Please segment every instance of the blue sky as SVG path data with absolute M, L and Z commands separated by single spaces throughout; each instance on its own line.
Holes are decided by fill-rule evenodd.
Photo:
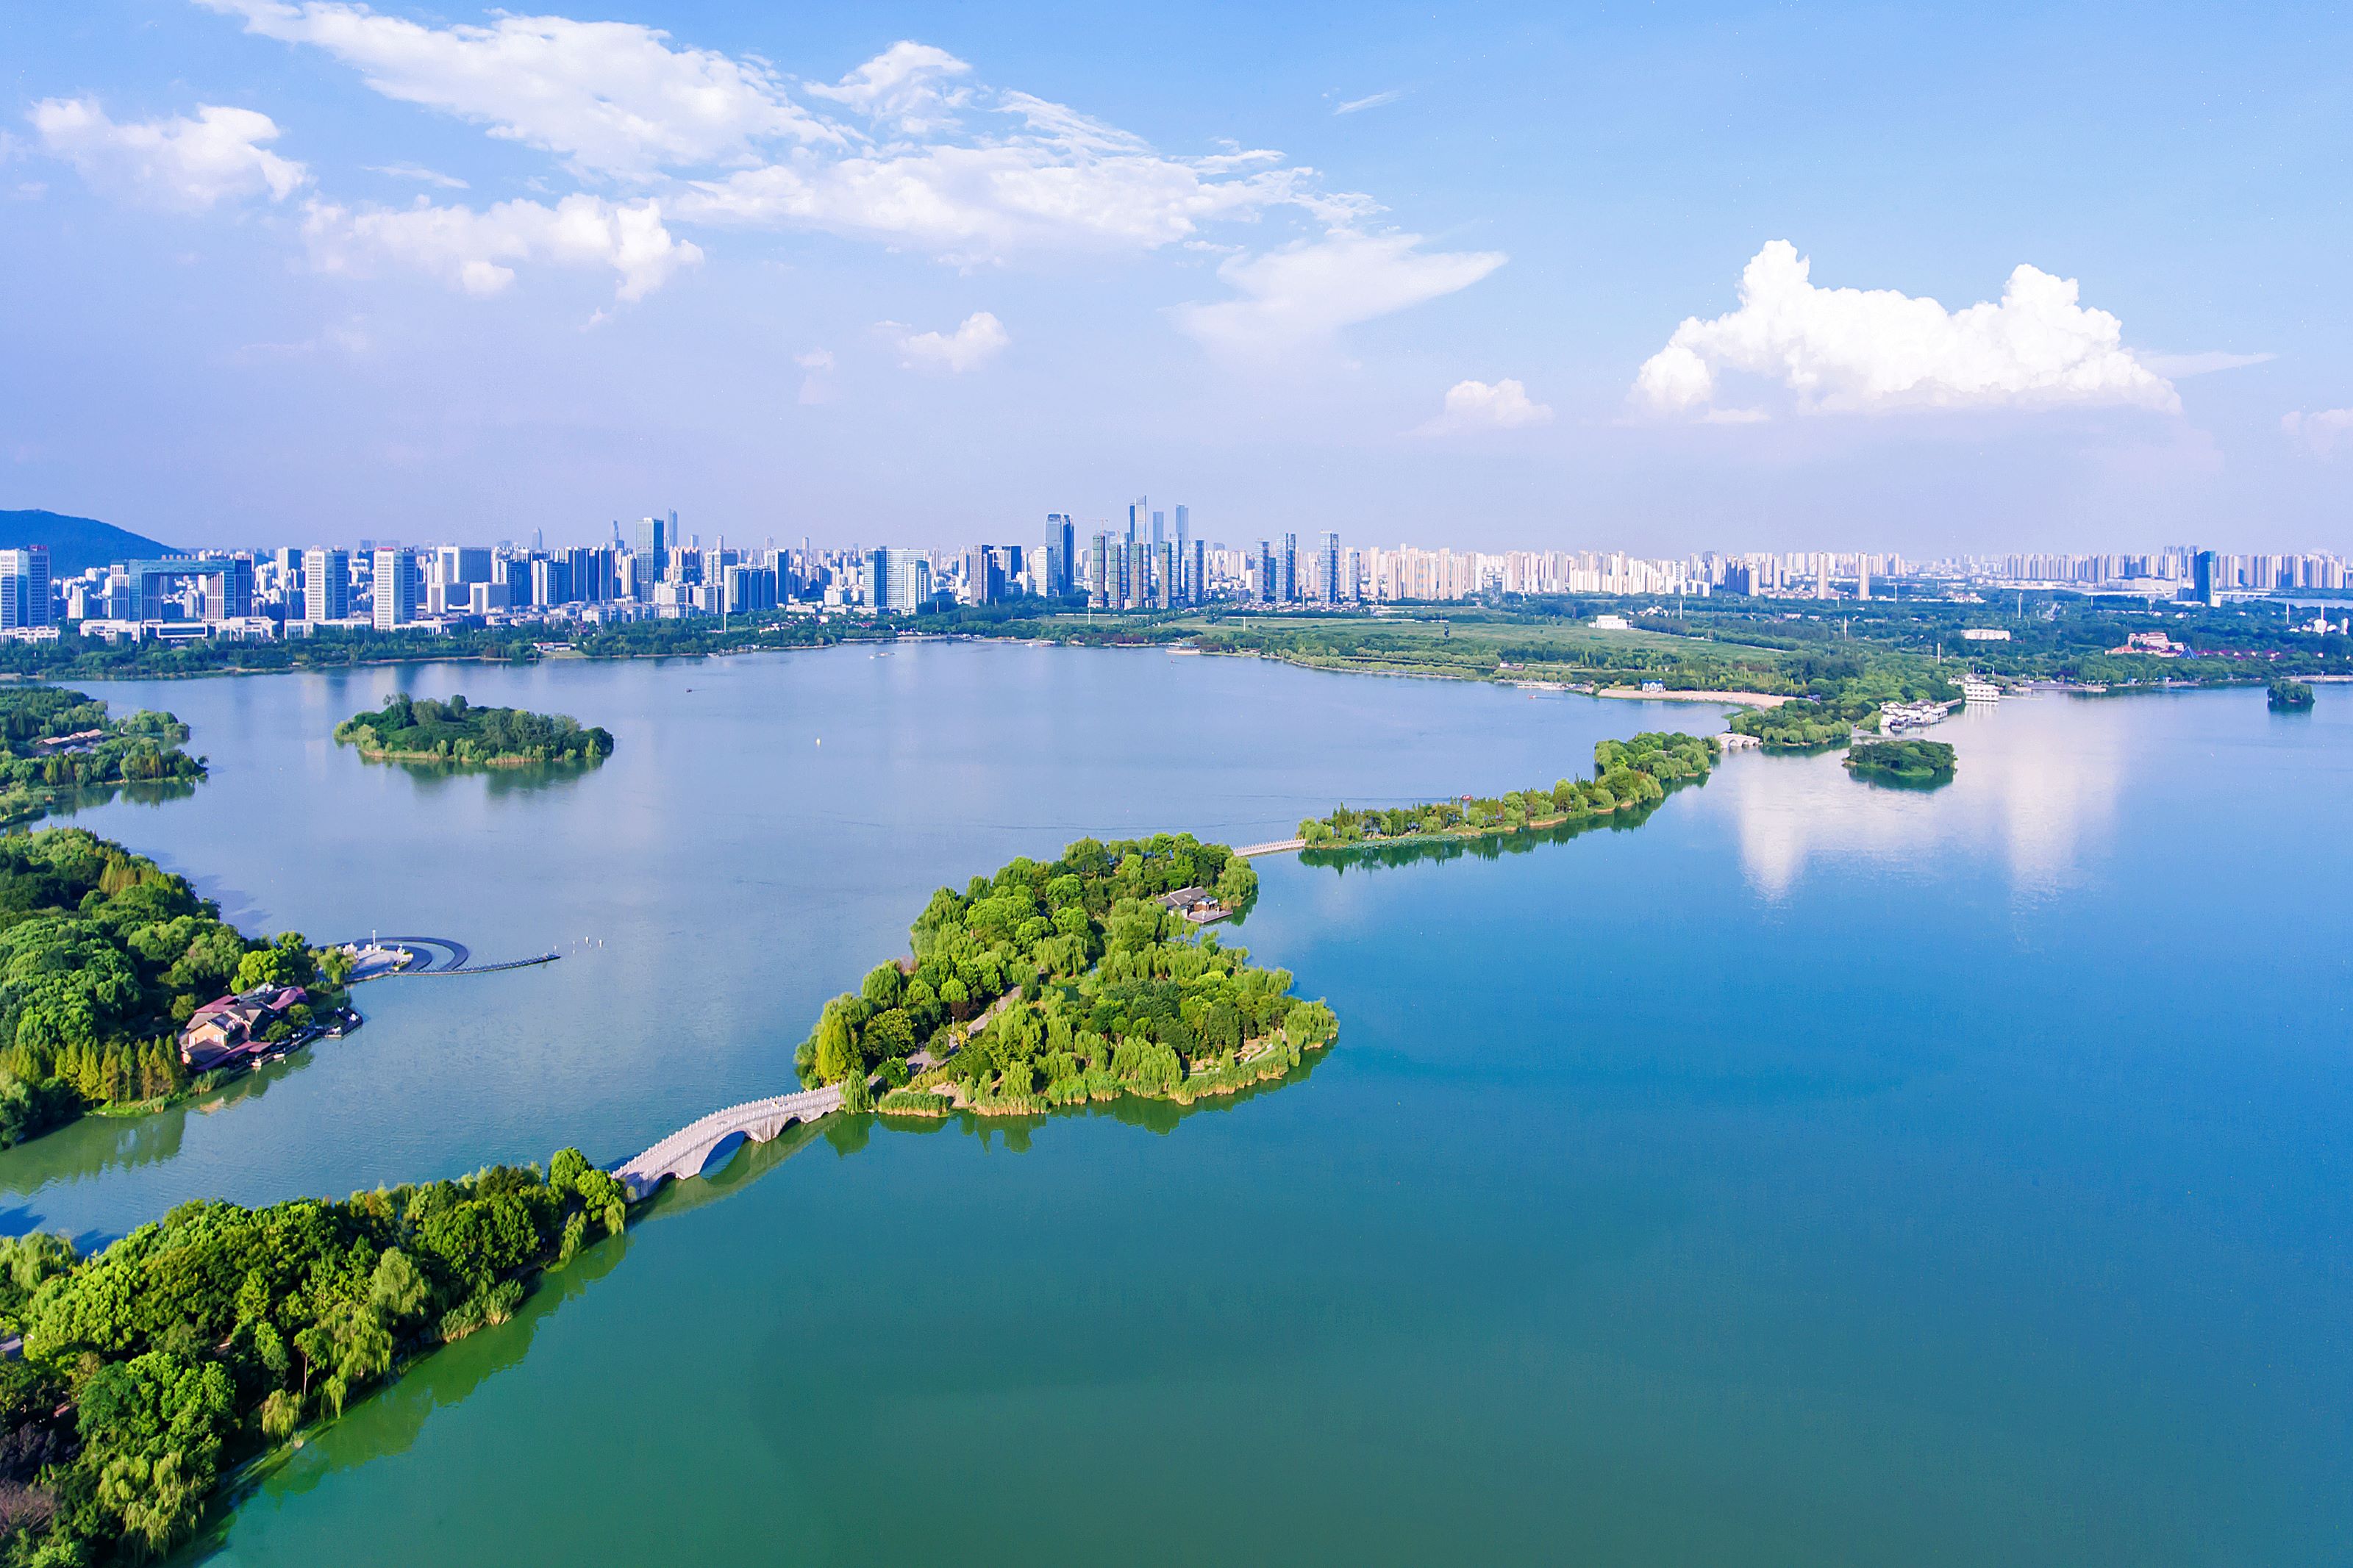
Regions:
M 2342 8 L 1381 7 L 808 7 L 625 0 L 548 12 L 281 0 L 0 0 L 12 75 L 0 134 L 0 504 L 86 512 L 178 542 L 601 535 L 611 521 L 669 506 L 704 537 L 944 544 L 1032 536 L 1049 510 L 1104 518 L 1137 493 L 1187 505 L 1213 539 L 1337 527 L 1350 542 L 1572 548 L 2137 549 L 2190 540 L 2235 549 L 2353 548 L 2353 335 L 2344 306 L 2353 20 Z

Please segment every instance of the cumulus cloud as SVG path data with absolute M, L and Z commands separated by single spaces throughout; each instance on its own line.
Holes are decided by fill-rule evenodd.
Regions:
M 2341 449 L 2353 443 L 2353 408 L 2339 408 L 2308 412 L 2292 412 L 2283 416 L 2282 426 L 2285 434 L 2321 458 L 2332 458 Z
M 1551 406 L 1530 400 L 1521 381 L 1508 378 L 1491 384 L 1469 378 L 1458 383 L 1446 392 L 1441 414 L 1423 428 L 1432 433 L 1454 430 L 1486 428 L 1514 429 L 1546 424 L 1555 416 Z
M 490 127 L 492 134 L 559 153 L 583 171 L 642 179 L 667 168 L 754 161 L 761 145 L 775 140 L 826 141 L 837 134 L 787 96 L 782 83 L 762 66 L 709 50 L 670 47 L 663 31 L 633 24 L 499 14 L 492 24 L 437 27 L 334 0 L 198 0 L 199 5 L 241 18 L 248 33 L 321 48 L 360 71 L 370 87 L 388 97 L 448 112 Z
M 1704 415 L 1714 405 L 1720 374 L 1729 372 L 1780 383 L 1806 411 L 1875 412 L 1905 408 L 2125 405 L 2175 412 L 2179 405 L 2172 385 L 2123 346 L 2118 318 L 2078 303 L 2078 285 L 2022 264 L 2011 273 L 2000 303 L 1981 302 L 1950 312 L 1935 300 L 1885 289 L 1823 289 L 1810 282 L 1810 262 L 1785 240 L 1768 243 L 1743 270 L 1738 310 L 1713 320 L 1687 319 L 1639 372 L 1630 395 L 1637 408 L 1656 415 Z
M 836 365 L 835 355 L 828 350 L 818 346 L 794 357 L 794 363 L 806 370 L 797 401 L 805 405 L 822 404 L 832 400 L 833 391 L 829 377 Z
M 274 201 L 286 198 L 309 180 L 304 165 L 269 152 L 264 144 L 279 138 L 280 129 L 267 114 L 243 109 L 200 104 L 195 116 L 121 123 L 111 121 L 94 99 L 51 100 L 36 103 L 27 115 L 46 151 L 73 164 L 86 179 L 145 203 L 185 211 L 203 211 L 228 199 L 265 195 Z
M 970 314 L 951 335 L 934 331 L 915 334 L 896 321 L 879 323 L 882 330 L 892 334 L 903 363 L 910 367 L 960 373 L 981 366 L 1009 344 L 1009 335 L 994 314 L 986 311 Z
M 1341 329 L 1460 290 L 1486 277 L 1507 259 L 1499 252 L 1424 252 L 1419 235 L 1369 235 L 1342 229 L 1254 256 L 1229 258 L 1217 273 L 1240 298 L 1179 307 L 1175 315 L 1180 327 L 1214 352 L 1242 358 L 1266 358 L 1327 340 Z
M 513 283 L 516 266 L 530 263 L 571 267 L 607 267 L 618 275 L 617 298 L 636 301 L 660 286 L 679 268 L 699 264 L 702 252 L 668 232 L 656 201 L 618 204 L 584 194 L 566 196 L 553 205 L 518 199 L 480 210 L 434 205 L 421 196 L 412 207 L 350 209 L 317 201 L 310 205 L 304 228 L 316 264 L 325 271 L 363 274 L 380 262 L 421 270 L 477 297 L 497 294 Z

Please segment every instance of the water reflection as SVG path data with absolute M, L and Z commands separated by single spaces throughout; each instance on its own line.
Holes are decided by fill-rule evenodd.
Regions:
M 1468 858 L 1494 861 L 1595 832 L 1628 832 L 1641 827 L 1664 804 L 1663 799 L 1603 816 L 1585 818 L 1540 828 L 1472 837 L 1434 837 L 1309 848 L 1299 852 L 1298 860 L 1303 865 L 1344 875 L 1348 871 L 1397 868 L 1423 863 L 1451 861 Z M 1666 785 L 1667 796 L 1704 784 L 1703 780 L 1682 780 Z
M 273 1086 L 308 1068 L 315 1058 L 315 1044 L 242 1074 L 224 1085 L 155 1111 L 130 1117 L 92 1114 L 13 1149 L 7 1163 L 5 1191 L 31 1199 L 60 1183 L 67 1186 L 173 1158 L 179 1153 L 192 1117 L 206 1117 L 266 1096 Z M 45 1217 L 38 1205 L 29 1202 L 0 1211 L 0 1235 L 18 1236 L 45 1227 Z M 73 1238 L 84 1252 L 116 1238 L 120 1232 L 92 1229 Z
M 540 1328 L 565 1305 L 618 1266 L 630 1246 L 627 1234 L 586 1247 L 568 1265 L 547 1270 L 509 1322 L 477 1331 L 419 1359 L 296 1448 L 280 1450 L 258 1461 L 224 1492 L 208 1512 L 208 1524 L 179 1561 L 191 1563 L 211 1558 L 227 1544 L 235 1510 L 259 1492 L 279 1499 L 308 1493 L 340 1472 L 410 1449 L 435 1411 L 461 1403 L 496 1375 L 522 1363 Z
M 2104 839 L 2115 818 L 2117 794 L 2129 771 L 2125 703 L 2162 700 L 2042 697 L 2009 700 L 1996 710 L 1970 710 L 1937 727 L 1935 737 L 1957 747 L 1959 766 L 1949 785 L 1932 791 L 1888 788 L 1850 774 L 1834 753 L 1799 757 L 1742 753 L 1718 773 L 1711 808 L 1729 813 L 1736 824 L 1742 863 L 1751 884 L 1770 899 L 1786 897 L 1812 861 L 1896 861 L 1940 854 L 1998 852 L 2007 863 L 2014 890 L 2045 894 L 2074 880 L 2088 846 Z
M 41 808 L 10 825 L 19 828 L 46 817 L 65 818 L 119 801 L 134 805 L 152 806 L 186 798 L 194 795 L 201 780 L 174 779 L 87 785 L 58 792 Z

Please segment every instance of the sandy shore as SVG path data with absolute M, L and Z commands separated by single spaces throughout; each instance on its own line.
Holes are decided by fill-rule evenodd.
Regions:
M 1649 691 L 1630 688 L 1617 687 L 1599 689 L 1596 695 L 1602 697 L 1656 700 L 1739 704 L 1766 709 L 1775 708 L 1791 700 L 1786 695 L 1735 691 L 1703 690 L 1669 690 Z

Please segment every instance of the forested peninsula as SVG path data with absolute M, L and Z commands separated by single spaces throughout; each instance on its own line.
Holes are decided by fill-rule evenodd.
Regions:
M 172 713 L 141 710 L 123 720 L 109 718 L 108 704 L 78 690 L 53 687 L 0 687 L 0 825 L 39 817 L 62 797 L 77 792 L 130 784 L 191 782 L 205 776 L 205 763 L 181 750 L 190 732 Z
M 1720 743 L 1715 737 L 1649 731 L 1624 741 L 1602 741 L 1594 748 L 1595 777 L 1491 797 L 1461 797 L 1406 806 L 1358 809 L 1342 805 L 1326 817 L 1302 821 L 1298 836 L 1308 849 L 1439 837 L 1474 837 L 1555 826 L 1639 807 L 1662 800 L 1670 785 L 1687 780 L 1704 780 L 1721 755 Z
M 154 1106 L 193 1087 L 174 1037 L 198 1008 L 227 994 L 282 986 L 301 986 L 308 994 L 269 1026 L 295 1034 L 343 1002 L 344 954 L 311 950 L 298 932 L 253 941 L 219 919 L 217 906 L 197 897 L 185 879 L 82 829 L 55 828 L 0 837 L 0 1148 L 15 1144 L 91 1110 Z
M 595 763 L 613 752 L 614 739 L 604 728 L 585 728 L 567 715 L 543 715 L 510 708 L 472 706 L 461 694 L 444 701 L 395 694 L 379 710 L 359 714 L 336 727 L 334 739 L 355 747 L 368 760 L 517 767 L 537 763 Z

